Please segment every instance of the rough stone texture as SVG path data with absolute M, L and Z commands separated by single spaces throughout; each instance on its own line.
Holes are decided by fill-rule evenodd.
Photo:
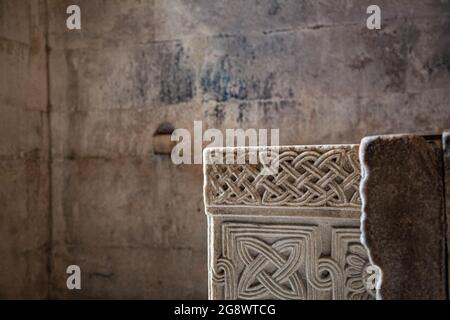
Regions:
M 361 185 L 361 196 L 363 201 L 362 214 L 362 240 L 368 249 L 371 262 L 381 269 L 381 280 L 378 284 L 377 299 L 446 299 L 446 268 L 445 241 L 444 191 L 442 171 L 442 153 L 439 147 L 419 136 L 409 135 L 393 135 L 391 136 L 377 136 L 364 138 L 361 143 L 360 156 L 363 174 Z
M 45 34 L 46 19 L 44 2 L 40 1 L 25 1 L 4 0 L 0 2 L 0 185 L 0 299 L 27 298 L 32 299 L 48 297 L 49 218 L 48 127 Z
M 447 233 L 447 259 L 450 259 L 450 245 L 449 247 L 450 239 L 450 228 L 448 224 L 450 220 L 450 130 L 443 133 L 443 151 L 444 161 L 445 189 L 446 193 L 445 197 L 446 209 Z M 450 270 L 448 266 L 450 262 L 449 260 L 447 263 L 447 268 L 448 274 L 447 279 L 450 279 Z M 449 287 L 447 293 L 450 294 L 450 282 L 448 283 Z
M 164 157 L 154 156 L 147 159 L 79 159 L 55 161 L 52 169 L 54 222 L 53 239 L 53 269 L 51 282 L 52 296 L 60 298 L 136 298 L 141 299 L 151 297 L 165 299 L 175 298 L 180 296 L 192 299 L 201 297 L 205 289 L 201 286 L 206 280 L 206 264 L 195 263 L 206 260 L 205 249 L 206 222 L 202 214 L 202 176 L 200 166 L 181 166 L 171 170 L 173 164 Z M 79 291 L 68 291 L 65 286 L 65 268 L 70 264 L 79 264 L 83 273 L 83 289 Z M 172 195 L 170 201 L 165 201 L 168 193 Z M 180 262 L 186 263 L 181 273 Z
M 208 250 L 209 298 L 214 299 L 363 299 L 374 299 L 375 291 L 370 288 L 367 252 L 359 241 L 360 235 L 359 225 L 360 205 L 359 191 L 360 171 L 357 146 L 334 146 L 282 147 L 279 151 L 279 170 L 273 175 L 262 175 L 262 163 L 249 164 L 250 154 L 263 151 L 255 148 L 245 150 L 246 164 L 229 165 L 207 160 L 220 149 L 208 149 L 205 153 L 205 208 L 208 219 Z
M 200 167 L 175 167 L 167 156 L 153 156 L 153 134 L 162 122 L 170 122 L 176 128 L 192 128 L 193 120 L 203 120 L 204 128 L 281 128 L 281 144 L 358 143 L 364 135 L 394 132 L 439 132 L 450 126 L 449 100 L 450 10 L 448 2 L 437 0 L 421 0 L 377 1 L 383 11 L 383 29 L 379 32 L 366 30 L 366 7 L 373 3 L 368 0 L 325 1 L 307 0 L 76 0 L 82 11 L 82 31 L 69 31 L 65 28 L 66 8 L 75 2 L 68 0 L 48 0 L 48 6 L 51 125 L 52 178 L 55 256 L 52 260 L 52 297 L 134 297 L 133 292 L 140 292 L 142 298 L 206 298 L 207 292 L 206 277 L 195 276 L 195 286 L 189 272 L 173 274 L 179 265 L 192 265 L 194 270 L 206 270 L 205 222 L 202 213 L 201 184 L 202 176 Z M 0 0 L 0 90 L 2 114 L 0 118 L 0 148 L 2 155 L 11 154 L 10 150 L 23 150 L 22 145 L 40 146 L 40 137 L 45 135 L 46 121 L 41 112 L 20 112 L 18 106 L 26 106 L 26 110 L 47 110 L 46 81 L 33 81 L 33 85 L 26 84 L 26 79 L 34 79 L 27 70 L 32 67 L 39 75 L 42 65 L 27 48 L 41 43 L 40 36 L 31 37 L 36 12 L 30 4 L 44 1 Z M 144 221 L 151 221 L 146 233 L 173 240 L 174 229 L 181 230 L 184 251 L 178 260 L 169 258 L 148 239 L 130 244 L 127 239 L 138 239 L 134 233 Z M 91 261 L 84 272 L 108 274 L 115 273 L 112 277 L 91 278 L 103 282 L 103 286 L 87 281 L 81 293 L 65 290 L 65 267 L 69 264 Z M 91 243 L 78 243 L 72 238 L 64 239 L 64 233 L 85 235 Z M 104 225 L 82 223 L 98 215 L 108 217 Z M 181 243 L 164 243 L 174 258 Z M 127 251 L 130 245 L 148 252 L 141 256 Z M 10 180 L 3 180 L 0 189 L 10 190 Z M 78 199 L 69 193 L 75 188 L 83 193 Z M 97 250 L 91 249 L 96 237 L 100 239 Z M 72 219 L 75 211 L 80 209 L 78 219 Z M 108 246 L 108 239 L 118 247 Z M 32 89 L 34 94 L 23 94 Z
M 201 193 L 201 170 L 174 166 L 167 156 L 149 156 L 155 153 L 153 135 L 161 123 L 168 121 L 176 128 L 192 129 L 194 120 L 202 120 L 204 128 L 281 128 L 280 143 L 285 144 L 356 143 L 367 134 L 410 131 L 439 132 L 450 125 L 448 56 L 450 38 L 447 31 L 450 22 L 448 5 L 438 1 L 383 1 L 383 30 L 374 33 L 365 28 L 366 10 L 371 1 L 256 1 L 156 0 L 152 1 L 120 0 L 111 1 L 87 0 L 78 2 L 83 10 L 83 29 L 79 32 L 67 32 L 64 28 L 64 9 L 71 1 L 54 0 L 49 3 L 51 104 L 52 108 L 52 153 L 55 160 L 53 179 L 62 179 L 56 175 L 59 166 L 64 173 L 65 183 L 54 182 L 55 250 L 71 253 L 63 258 L 55 258 L 53 266 L 52 296 L 124 298 L 132 296 L 133 289 L 145 298 L 205 298 L 207 289 L 206 277 L 190 275 L 187 271 L 173 276 L 178 265 L 194 265 L 196 270 L 206 270 L 205 222 L 202 218 Z M 86 261 L 101 261 L 101 272 L 115 276 L 98 278 L 105 286 L 86 283 L 83 292 L 67 292 L 62 271 L 68 261 L 74 263 Z M 141 230 L 142 221 L 151 221 L 146 232 L 168 240 L 163 244 L 174 256 L 180 244 L 195 255 L 180 254 L 178 259 L 168 260 L 150 236 L 139 239 L 134 230 Z M 79 183 L 77 189 L 86 194 L 57 204 L 58 194 L 67 195 Z M 127 254 L 129 238 L 136 249 L 148 247 L 148 255 Z M 78 243 L 73 238 L 64 239 L 63 232 L 84 235 L 90 242 Z M 94 228 L 88 223 L 96 216 L 106 216 L 107 222 Z M 85 267 L 88 274 L 95 273 L 100 262 L 92 263 Z M 94 166 L 103 177 L 92 178 L 87 174 Z M 98 252 L 89 249 L 95 242 Z M 168 264 L 154 267 L 155 261 Z M 79 212 L 78 220 L 72 218 L 74 212 Z M 111 248 L 108 242 L 116 243 L 117 248 Z M 97 260 L 99 251 L 105 260 Z M 130 271 L 126 270 L 124 263 L 130 264 Z M 148 274 L 143 283 L 141 273 Z M 96 200 L 99 188 L 103 194 Z

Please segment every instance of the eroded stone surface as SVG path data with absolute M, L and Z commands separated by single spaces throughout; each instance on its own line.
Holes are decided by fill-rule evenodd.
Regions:
M 209 149 L 205 155 L 205 202 L 208 219 L 209 283 L 209 298 L 217 299 L 373 299 L 376 293 L 370 287 L 368 268 L 369 264 L 366 251 L 360 242 L 359 218 L 360 212 L 359 186 L 360 174 L 357 145 L 282 147 L 279 153 L 279 171 L 269 176 L 262 175 L 262 163 L 227 165 L 206 161 L 216 149 Z M 248 161 L 251 153 L 263 149 L 246 149 L 245 156 Z
M 450 219 L 450 130 L 443 133 L 443 155 L 444 163 L 445 185 L 446 196 L 445 194 L 446 211 L 447 233 L 447 257 L 450 257 L 450 249 L 449 245 L 450 237 L 450 229 L 448 226 Z M 450 271 L 447 267 L 449 273 L 447 279 L 450 279 Z M 448 283 L 449 287 L 448 292 L 450 292 L 450 282 Z
M 377 292 L 377 299 L 446 299 L 445 252 L 445 227 L 442 171 L 440 149 L 421 137 L 410 135 L 371 136 L 362 140 L 360 152 L 363 176 L 361 186 L 362 206 L 362 239 L 369 251 L 371 261 L 381 269 L 382 275 Z
M 202 120 L 205 128 L 280 128 L 280 144 L 359 143 L 361 137 L 376 132 L 439 131 L 450 124 L 448 82 L 448 5 L 439 0 L 378 1 L 387 22 L 376 32 L 366 29 L 366 8 L 372 1 L 256 0 L 241 1 L 219 0 L 81 0 L 76 2 L 82 9 L 82 30 L 70 32 L 65 28 L 65 8 L 74 2 L 67 0 L 51 0 L 48 4 L 51 121 L 53 202 L 52 213 L 55 223 L 55 251 L 66 250 L 69 254 L 67 259 L 52 259 L 52 298 L 134 298 L 137 294 L 141 298 L 201 299 L 207 297 L 205 277 L 200 275 L 205 270 L 206 252 L 201 194 L 202 172 L 187 166 L 176 167 L 167 156 L 149 157 L 154 151 L 153 134 L 162 122 L 168 121 L 176 127 L 192 131 L 193 120 Z M 110 277 L 93 277 L 79 292 L 67 291 L 64 277 L 67 263 L 81 263 L 84 274 L 115 274 Z M 185 268 L 181 273 L 176 267 L 190 265 L 200 271 L 194 276 Z M 147 251 L 146 255 L 129 253 L 129 247 Z M 174 252 L 186 252 L 167 259 L 169 247 Z M 24 34 L 29 30 L 13 27 L 6 29 Z M 343 215 L 351 211 L 339 210 L 336 214 Z M 320 214 L 332 211 L 320 209 Z M 13 14 L 23 12 L 19 7 Z M 13 5 L 20 1 L 8 0 Z
M 0 3 L 0 299 L 42 299 L 48 297 L 49 243 L 49 189 L 50 185 L 48 155 L 49 141 L 48 123 L 46 113 L 48 105 L 46 82 L 46 42 L 45 1 L 23 0 L 25 1 L 3 0 Z

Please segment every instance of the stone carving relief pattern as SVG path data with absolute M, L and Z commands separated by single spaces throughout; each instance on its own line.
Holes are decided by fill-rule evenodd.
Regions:
M 359 196 L 360 167 L 357 148 L 349 146 L 321 148 L 317 147 L 301 148 L 289 148 L 281 150 L 276 160 L 279 164 L 278 173 L 273 175 L 261 175 L 263 165 L 239 164 L 229 165 L 212 163 L 206 166 L 207 183 L 206 194 L 211 205 L 244 205 L 305 207 L 358 208 L 361 202 Z
M 212 267 L 212 285 L 223 288 L 222 299 L 300 299 L 317 300 L 320 292 L 329 292 L 332 299 L 373 299 L 376 293 L 368 287 L 366 268 L 369 264 L 365 250 L 359 242 L 359 230 L 355 228 L 332 228 L 332 250 L 331 255 L 322 255 L 321 248 L 321 235 L 318 228 L 314 226 L 238 223 L 229 222 L 222 224 L 222 251 Z
M 318 224 L 305 224 L 294 221 L 285 224 L 259 217 L 247 216 L 246 222 L 235 222 L 229 218 L 213 230 L 220 233 L 219 239 L 213 236 L 218 242 L 210 245 L 210 298 L 217 299 L 317 299 L 326 296 L 335 299 L 374 299 L 375 291 L 367 287 L 368 282 L 367 268 L 369 264 L 366 252 L 359 240 L 360 230 L 356 227 L 343 227 L 319 228 Z M 236 207 L 274 207 L 272 217 L 277 217 L 277 207 L 328 209 L 358 211 L 361 205 L 359 194 L 360 168 L 357 146 L 336 146 L 312 147 L 286 147 L 279 149 L 279 171 L 270 177 L 261 175 L 262 165 L 243 164 L 229 165 L 209 163 L 205 166 L 206 181 L 205 188 L 206 205 L 208 215 L 208 206 L 221 207 L 231 206 Z M 327 253 L 322 250 L 322 239 L 331 239 L 330 248 L 331 252 Z M 215 216 L 208 222 L 213 225 Z

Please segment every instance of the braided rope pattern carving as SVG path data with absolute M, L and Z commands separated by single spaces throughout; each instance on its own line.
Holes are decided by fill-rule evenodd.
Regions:
M 359 195 L 360 167 L 357 146 L 328 146 L 316 147 L 281 147 L 276 160 L 279 164 L 278 172 L 271 175 L 261 175 L 263 167 L 260 163 L 254 164 L 218 164 L 213 162 L 205 165 L 206 171 L 206 199 L 207 205 L 225 206 L 233 205 L 246 206 L 298 207 L 343 208 L 359 208 L 361 204 Z M 247 149 L 247 153 L 253 152 Z

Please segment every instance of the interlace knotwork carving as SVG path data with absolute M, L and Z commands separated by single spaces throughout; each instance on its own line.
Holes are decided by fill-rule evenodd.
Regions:
M 245 266 L 244 272 L 242 273 L 238 287 L 238 294 L 241 298 L 248 299 L 263 299 L 271 295 L 280 299 L 306 299 L 306 289 L 304 284 L 297 273 L 304 257 L 304 252 L 302 252 L 302 244 L 300 240 L 290 239 L 281 240 L 269 245 L 258 239 L 249 237 L 245 237 L 238 240 L 238 253 Z
M 278 156 L 275 160 L 279 165 L 277 173 L 270 175 L 261 174 L 263 166 L 259 164 L 219 164 L 212 162 L 206 165 L 206 197 L 207 205 L 269 206 L 351 208 L 360 208 L 360 202 L 359 194 L 360 168 L 357 146 L 331 146 L 327 147 L 281 147 Z
M 322 240 L 321 229 L 314 226 L 266 224 L 257 224 L 226 222 L 222 225 L 222 245 L 220 251 L 215 253 L 216 261 L 212 261 L 211 269 L 213 288 L 223 287 L 222 299 L 317 299 L 326 297 L 330 299 L 373 299 L 373 290 L 367 288 L 366 267 L 370 265 L 367 258 L 365 250 L 359 242 L 359 228 L 331 228 L 331 253 L 323 254 L 322 249 Z

